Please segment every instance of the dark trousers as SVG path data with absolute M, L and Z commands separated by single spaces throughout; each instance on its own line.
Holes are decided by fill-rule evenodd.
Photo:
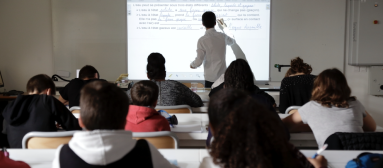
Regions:
M 206 81 L 205 79 L 205 88 L 211 88 L 211 87 L 214 82 Z

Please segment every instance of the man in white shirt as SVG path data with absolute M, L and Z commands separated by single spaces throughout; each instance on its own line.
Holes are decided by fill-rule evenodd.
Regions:
M 190 65 L 191 68 L 194 69 L 200 66 L 204 63 L 205 88 L 210 88 L 214 81 L 216 81 L 221 75 L 225 73 L 226 67 L 226 45 L 232 46 L 231 45 L 235 44 L 235 40 L 233 35 L 231 35 L 228 29 L 221 19 L 218 23 L 220 28 L 224 33 L 217 32 L 214 27 L 216 24 L 216 17 L 213 12 L 207 11 L 202 16 L 202 22 L 206 29 L 205 35 L 201 37 L 198 41 L 197 48 L 197 57 Z

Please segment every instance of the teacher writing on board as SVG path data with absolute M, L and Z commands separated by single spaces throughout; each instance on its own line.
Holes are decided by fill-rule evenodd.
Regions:
M 217 20 L 219 28 L 225 33 L 217 32 L 214 27 L 216 24 L 216 17 L 213 12 L 207 11 L 202 16 L 202 23 L 206 30 L 205 35 L 201 37 L 198 41 L 197 46 L 197 58 L 189 65 L 193 69 L 199 67 L 203 62 L 204 66 L 205 88 L 210 88 L 214 81 L 218 79 L 221 75 L 225 73 L 226 67 L 226 45 L 232 46 L 231 45 L 235 44 L 235 40 L 233 35 L 229 31 L 226 25 L 222 19 Z

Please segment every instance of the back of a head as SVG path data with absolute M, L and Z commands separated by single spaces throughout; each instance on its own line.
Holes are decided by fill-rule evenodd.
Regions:
M 93 66 L 89 65 L 85 65 L 79 72 L 79 78 L 82 79 L 87 79 L 85 78 L 91 79 L 95 78 L 95 74 L 97 74 L 97 77 L 98 75 L 99 77 L 98 72 Z
M 132 103 L 133 105 L 144 106 L 151 106 L 156 102 L 158 98 L 158 94 L 159 90 L 157 84 L 151 81 L 141 81 L 136 83 L 132 86 L 131 93 Z
M 115 85 L 104 81 L 95 81 L 85 85 L 81 91 L 80 106 L 81 110 L 80 114 L 82 122 L 87 130 L 98 130 L 96 129 L 113 130 L 124 129 L 126 122 L 126 117 L 128 113 L 129 105 L 129 101 L 126 93 Z
M 329 69 L 325 70 L 319 74 L 316 78 L 314 82 L 311 100 L 317 101 L 319 103 L 326 107 L 336 106 L 337 107 L 347 108 L 349 106 L 348 103 L 349 100 L 355 100 L 355 97 L 350 97 L 351 93 L 351 90 L 343 73 L 337 69 L 335 68 L 333 69 Z
M 148 61 L 147 68 L 147 73 L 148 77 L 150 80 L 155 79 L 165 79 L 166 75 L 165 64 L 165 59 L 162 54 L 158 53 L 152 53 L 148 56 L 147 61 Z
M 293 160 L 285 133 L 284 127 L 277 117 L 270 112 L 243 91 L 228 88 L 230 89 L 224 89 L 213 95 L 209 103 L 208 114 L 210 123 L 212 127 L 214 139 L 211 145 L 211 151 L 210 153 L 213 158 L 214 163 L 222 165 L 226 168 L 231 167 L 294 167 Z
M 227 69 L 225 73 L 224 78 L 225 88 L 233 88 L 242 90 L 247 91 L 253 91 L 254 89 L 254 79 L 252 71 L 247 61 L 246 61 L 242 59 L 238 59 L 234 61 L 233 61 Z
M 286 73 L 285 77 L 289 77 L 287 76 L 292 75 L 298 73 L 302 73 L 307 74 L 305 75 L 311 74 L 312 70 L 312 69 L 311 65 L 308 64 L 303 62 L 303 60 L 299 57 L 292 59 L 291 62 L 290 66 L 291 66 L 288 72 L 289 74 Z
M 216 22 L 216 17 L 214 13 L 210 11 L 205 12 L 202 16 L 202 20 L 203 24 L 206 28 L 213 28 L 215 26 Z
M 36 91 L 38 93 L 40 93 L 47 89 L 50 89 L 51 91 L 51 95 L 55 95 L 56 94 L 55 85 L 52 79 L 48 76 L 44 74 L 38 74 L 40 75 L 33 76 L 27 83 L 26 89 L 28 93 L 32 93 Z

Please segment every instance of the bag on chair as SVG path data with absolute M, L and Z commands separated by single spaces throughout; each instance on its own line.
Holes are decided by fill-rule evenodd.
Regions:
M 383 159 L 383 154 L 369 153 L 365 152 L 358 155 L 357 158 L 354 159 L 348 162 L 345 168 L 374 168 L 374 167 L 377 163 Z

